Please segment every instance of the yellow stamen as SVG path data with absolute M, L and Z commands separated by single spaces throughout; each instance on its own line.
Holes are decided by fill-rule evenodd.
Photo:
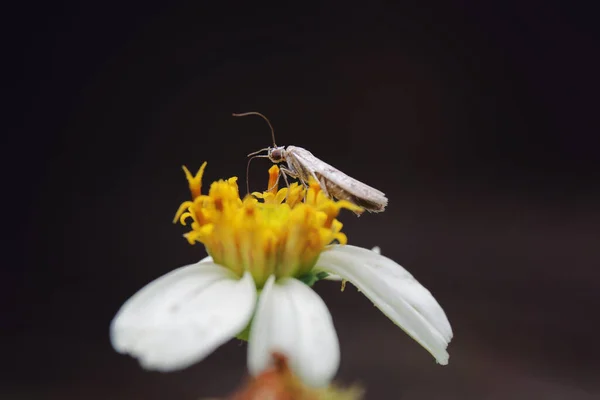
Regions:
M 204 162 L 199 169 L 195 176 L 192 175 L 185 165 L 182 167 L 185 173 L 189 186 L 192 197 L 193 200 L 200 195 L 201 191 L 201 182 L 202 178 L 207 162 Z
M 347 280 L 343 279 L 342 278 L 341 285 L 341 292 L 344 292 L 345 288 L 346 288 Z
M 206 163 L 204 163 L 194 178 L 184 166 L 193 200 L 182 203 L 177 212 L 174 221 L 186 225 L 187 220 L 192 220 L 191 231 L 184 235 L 190 244 L 202 243 L 215 262 L 228 268 L 241 277 L 245 271 L 250 271 L 258 288 L 262 287 L 270 275 L 300 277 L 311 270 L 320 254 L 328 244 L 337 241 L 343 245 L 348 241 L 341 231 L 342 223 L 336 219 L 342 207 L 354 211 L 363 209 L 348 202 L 331 200 L 325 196 L 316 182 L 311 182 L 307 190 L 296 182 L 287 187 L 278 190 L 276 183 L 280 171 L 277 166 L 270 167 L 267 191 L 253 194 L 241 200 L 236 177 L 212 182 L 207 196 L 200 193 L 202 177 Z
M 277 193 L 278 185 L 278 181 L 280 170 L 277 165 L 273 165 L 269 170 L 269 172 L 268 192 L 275 194 Z

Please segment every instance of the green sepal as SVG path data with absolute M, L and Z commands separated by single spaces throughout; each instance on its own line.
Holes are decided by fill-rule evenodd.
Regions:
M 312 287 L 316 282 L 325 278 L 330 275 L 326 272 L 321 271 L 319 272 L 312 272 L 312 271 L 298 278 L 300 281 L 304 283 L 310 287 Z
M 247 342 L 248 342 L 249 338 L 250 329 L 251 325 L 251 321 L 241 332 L 236 335 L 236 338 L 242 341 Z

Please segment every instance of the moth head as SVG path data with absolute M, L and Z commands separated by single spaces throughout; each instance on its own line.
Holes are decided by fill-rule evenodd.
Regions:
M 280 163 L 286 161 L 286 155 L 285 146 L 279 146 L 277 147 L 269 148 L 268 151 L 268 158 L 274 163 Z

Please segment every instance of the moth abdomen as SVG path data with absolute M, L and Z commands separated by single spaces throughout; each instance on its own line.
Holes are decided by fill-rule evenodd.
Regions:
M 326 179 L 322 176 L 319 176 L 319 180 L 322 188 L 324 187 L 326 194 L 331 197 L 341 200 L 345 200 L 357 205 L 370 212 L 383 212 L 387 203 L 387 198 L 383 203 L 381 199 L 374 200 L 364 197 L 358 196 L 344 189 L 330 180 Z M 362 212 L 354 212 L 358 215 L 362 214 Z

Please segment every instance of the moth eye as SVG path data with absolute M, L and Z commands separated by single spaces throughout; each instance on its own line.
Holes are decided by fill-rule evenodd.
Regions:
M 278 162 L 283 160 L 283 155 L 281 151 L 279 150 L 277 150 L 272 152 L 272 158 Z

